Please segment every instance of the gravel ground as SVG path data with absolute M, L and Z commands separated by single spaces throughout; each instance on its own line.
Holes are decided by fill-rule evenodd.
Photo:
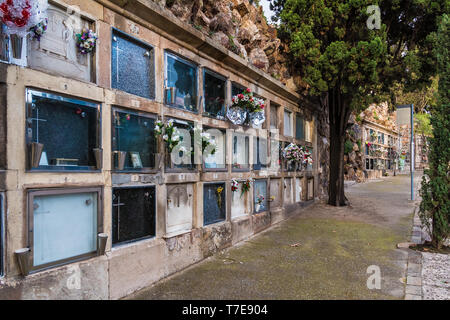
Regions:
M 450 300 L 450 255 L 446 254 L 430 253 L 422 252 L 423 259 L 422 264 L 422 278 L 423 300 Z

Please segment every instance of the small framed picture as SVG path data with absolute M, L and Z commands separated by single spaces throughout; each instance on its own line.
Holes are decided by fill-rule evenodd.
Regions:
M 131 161 L 133 166 L 133 168 L 143 168 L 142 163 L 139 152 L 130 152 Z

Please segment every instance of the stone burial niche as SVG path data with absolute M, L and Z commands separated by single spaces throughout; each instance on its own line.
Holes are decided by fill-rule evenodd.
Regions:
M 150 99 L 155 99 L 155 72 L 154 51 L 153 47 L 117 29 L 113 29 L 111 52 L 111 82 L 112 88 L 118 89 L 135 95 Z
M 270 181 L 270 195 L 272 199 L 269 200 L 271 200 L 270 207 L 273 208 L 278 208 L 282 206 L 283 202 L 281 197 L 282 193 L 282 190 L 281 179 L 275 179 L 271 178 Z
M 50 3 L 47 11 L 48 19 L 48 25 L 47 30 L 39 41 L 30 37 L 28 49 L 28 64 L 32 68 L 59 75 L 65 76 L 80 80 L 92 82 L 95 81 L 93 64 L 94 64 L 93 54 L 80 54 L 77 45 L 77 39 L 76 35 L 81 33 L 84 28 L 93 30 L 95 23 L 87 20 L 74 13 L 71 9 L 67 9 L 57 5 Z
M 249 214 L 251 211 L 251 197 L 248 192 L 246 192 L 242 193 L 242 188 L 244 181 L 238 181 L 238 190 L 232 192 L 231 209 L 231 218 L 233 219 L 241 216 L 245 216 Z
M 102 222 L 101 188 L 63 189 L 46 189 L 32 190 L 28 191 L 29 214 L 28 219 L 29 223 L 28 244 L 32 253 L 30 262 L 33 270 L 44 269 L 51 266 L 72 262 L 84 257 L 97 255 L 97 234 L 103 231 Z
M 170 236 L 189 231 L 192 229 L 193 221 L 193 200 L 194 188 L 193 184 L 178 184 L 174 185 L 167 185 L 167 201 L 166 232 L 166 236 Z
M 100 122 L 100 105 L 90 102 L 28 89 L 27 94 L 27 119 L 26 124 L 27 130 L 26 134 L 28 147 L 28 161 L 30 170 L 90 170 L 101 169 L 102 151 L 99 138 Z
M 205 183 L 203 189 L 203 207 L 204 225 L 207 225 L 226 220 L 226 187 L 225 183 Z
M 154 128 L 156 116 L 144 113 L 140 113 L 114 108 L 113 111 L 113 132 L 112 130 L 113 167 L 115 171 L 151 171 L 159 166 L 160 156 L 157 151 L 157 141 L 154 132 Z
M 284 203 L 287 204 L 291 204 L 294 202 L 293 193 L 293 183 L 292 178 L 285 178 L 284 181 Z
M 255 180 L 254 183 L 254 212 L 257 213 L 267 211 L 268 209 L 267 189 L 267 180 Z
M 115 188 L 113 190 L 112 205 L 113 209 L 112 224 L 112 241 L 113 245 L 121 244 L 153 237 L 155 236 L 156 207 L 155 186 L 149 187 L 137 187 Z

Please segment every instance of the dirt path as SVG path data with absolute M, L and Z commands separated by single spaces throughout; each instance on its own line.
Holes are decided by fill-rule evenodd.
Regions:
M 408 241 L 411 231 L 414 204 L 409 199 L 409 176 L 398 176 L 351 187 L 347 190 L 347 195 L 352 203 L 351 207 L 336 208 L 321 204 L 310 207 L 304 212 L 237 246 L 218 254 L 186 270 L 128 297 L 132 299 L 403 299 L 405 286 L 402 281 L 404 276 L 407 256 L 406 252 L 395 248 L 397 243 Z M 367 289 L 368 276 L 367 268 L 372 265 L 379 266 L 381 274 L 381 289 Z

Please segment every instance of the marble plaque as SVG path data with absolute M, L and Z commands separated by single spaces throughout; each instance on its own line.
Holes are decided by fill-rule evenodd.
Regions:
M 179 233 L 184 231 L 188 231 L 192 229 L 193 205 L 193 184 L 180 184 L 178 185 L 167 185 L 167 208 L 166 233 L 169 234 Z
M 82 28 L 91 28 L 89 22 L 76 15 L 70 14 L 60 8 L 50 4 L 47 12 L 48 16 L 48 26 L 47 30 L 40 40 L 33 39 L 29 36 L 28 57 L 28 63 L 31 68 L 42 70 L 47 72 L 80 80 L 88 81 L 92 81 L 92 54 L 83 55 L 78 52 L 76 34 L 81 33 Z

